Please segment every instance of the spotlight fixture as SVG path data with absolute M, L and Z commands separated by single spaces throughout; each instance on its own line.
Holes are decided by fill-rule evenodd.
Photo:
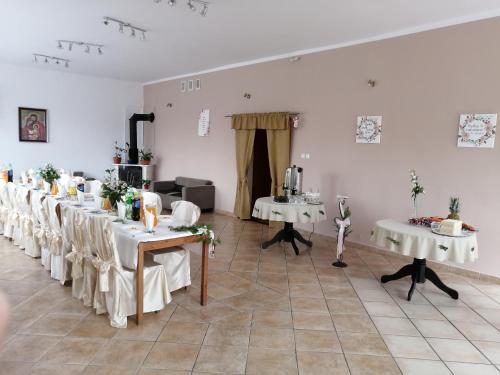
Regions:
M 65 64 L 63 65 L 67 68 L 69 68 L 69 66 L 70 60 L 62 58 L 47 55 L 35 53 L 33 55 L 34 59 L 34 63 L 38 63 L 40 58 L 45 64 L 54 63 L 57 65 Z
M 202 7 L 200 13 L 200 15 L 204 17 L 206 16 L 208 11 L 208 7 L 210 4 L 209 2 L 202 0 L 187 0 L 186 3 L 187 8 L 193 12 L 197 10 L 197 7 L 194 5 L 196 4 L 200 5 Z M 168 0 L 168 4 L 171 6 L 175 6 L 177 4 L 177 0 Z M 155 3 L 159 3 L 163 0 L 154 0 Z
M 64 46 L 67 46 L 68 50 L 71 51 L 73 50 L 73 45 L 80 46 L 84 48 L 84 52 L 88 54 L 91 52 L 91 49 L 96 49 L 99 55 L 102 55 L 102 50 L 104 46 L 101 44 L 92 43 L 79 41 L 65 40 L 57 40 L 57 44 L 59 49 L 64 49 Z
M 127 22 L 121 21 L 121 20 L 110 17 L 104 17 L 104 22 L 102 22 L 106 25 L 109 25 L 111 23 L 115 23 L 118 25 L 119 29 L 118 29 L 120 33 L 124 33 L 126 29 L 130 30 L 130 37 L 135 38 L 138 32 L 142 33 L 141 34 L 141 40 L 145 40 L 146 38 L 146 34 L 147 30 L 144 29 L 133 25 Z

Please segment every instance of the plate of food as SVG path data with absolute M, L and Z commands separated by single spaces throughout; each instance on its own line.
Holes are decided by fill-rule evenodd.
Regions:
M 440 229 L 441 228 L 433 228 L 431 229 L 432 233 L 437 234 L 443 236 L 451 237 L 462 238 L 471 236 L 474 232 L 474 231 L 465 230 L 463 229 L 457 234 L 442 233 Z

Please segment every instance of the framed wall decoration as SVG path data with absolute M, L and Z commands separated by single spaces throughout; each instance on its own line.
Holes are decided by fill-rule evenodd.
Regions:
M 356 143 L 373 144 L 378 144 L 381 142 L 382 124 L 382 116 L 358 116 L 357 120 L 356 137 Z
M 495 139 L 496 131 L 497 114 L 461 114 L 460 119 L 458 137 L 458 147 L 489 148 L 493 148 Z
M 19 117 L 19 142 L 47 142 L 48 137 L 47 136 L 47 110 L 43 109 L 27 108 L 19 107 L 18 111 Z

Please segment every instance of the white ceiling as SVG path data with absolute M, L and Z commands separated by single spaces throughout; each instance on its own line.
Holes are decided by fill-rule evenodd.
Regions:
M 186 0 L 178 0 L 177 7 L 170 7 L 165 0 L 158 4 L 151 0 L 0 0 L 0 62 L 33 66 L 32 53 L 41 53 L 71 59 L 71 72 L 145 82 L 213 69 L 222 66 L 289 54 L 389 35 L 395 35 L 457 23 L 500 15 L 500 0 L 244 0 L 212 0 L 207 17 L 189 11 L 185 5 Z M 148 39 L 144 42 L 119 33 L 116 26 L 103 26 L 102 16 L 115 17 L 149 30 Z M 75 48 L 72 52 L 57 49 L 56 39 L 79 40 L 105 44 L 104 55 L 88 54 Z M 37 64 L 44 69 L 56 69 L 67 71 L 62 66 Z

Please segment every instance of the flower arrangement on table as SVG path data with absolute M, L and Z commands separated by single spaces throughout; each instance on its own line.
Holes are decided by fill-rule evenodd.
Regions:
M 60 175 L 57 169 L 50 163 L 46 163 L 43 168 L 39 168 L 38 175 L 42 178 L 48 183 L 51 184 L 55 181 L 60 178 Z
M 115 208 L 118 201 L 122 200 L 122 198 L 127 192 L 129 187 L 127 183 L 123 181 L 121 181 L 113 175 L 113 170 L 109 169 L 105 171 L 106 173 L 105 182 L 102 184 L 101 197 L 109 200 L 111 208 Z
M 409 172 L 410 172 L 411 184 L 412 188 L 411 189 L 411 197 L 413 201 L 413 217 L 416 218 L 417 216 L 417 199 L 420 194 L 425 194 L 425 191 L 423 186 L 419 184 L 418 177 L 414 169 L 410 169 Z

